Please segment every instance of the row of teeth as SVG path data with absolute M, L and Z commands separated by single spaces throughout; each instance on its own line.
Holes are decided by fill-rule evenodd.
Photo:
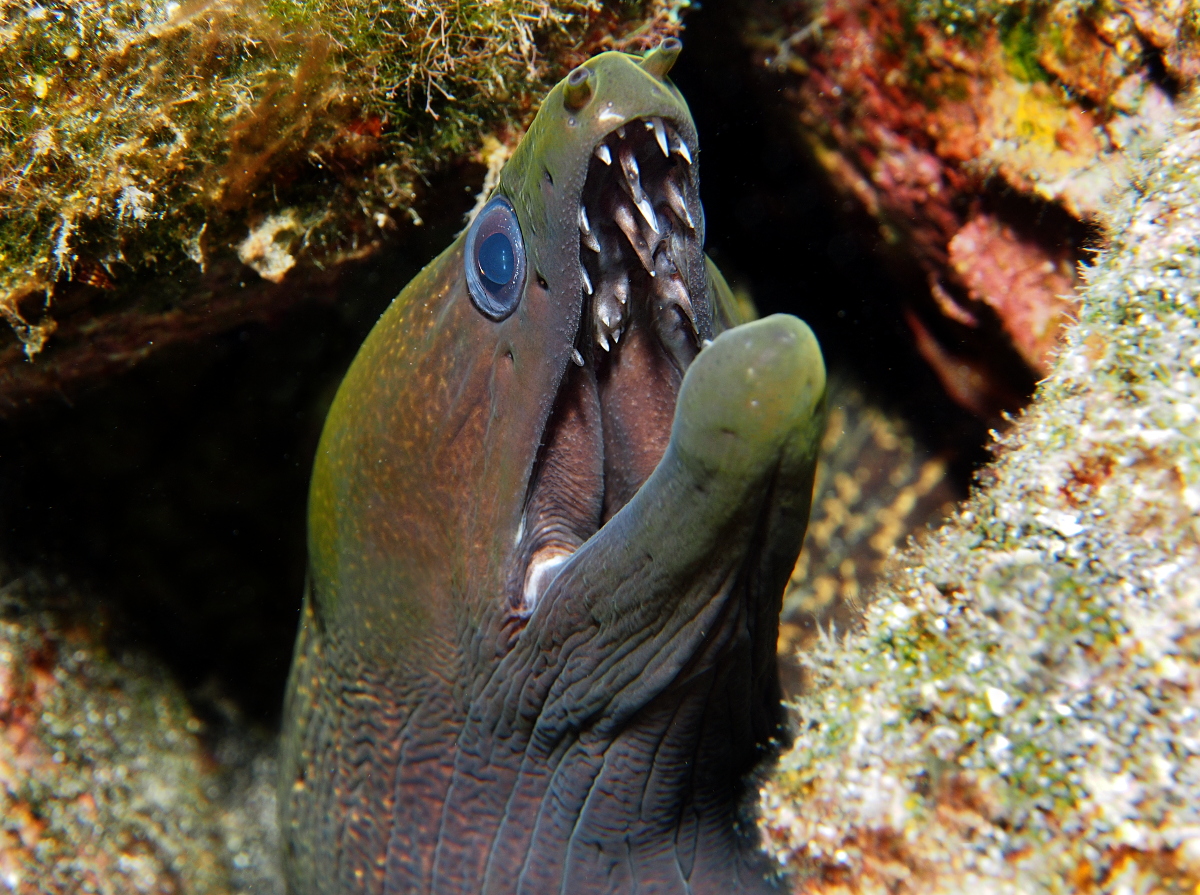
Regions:
M 616 129 L 615 155 L 608 142 L 600 142 L 594 154 L 606 167 L 617 163 L 623 195 L 604 197 L 609 207 L 604 210 L 622 233 L 651 280 L 658 297 L 664 304 L 678 306 L 696 331 L 695 315 L 687 288 L 674 260 L 685 253 L 685 232 L 694 235 L 697 227 L 685 198 L 685 187 L 679 178 L 692 163 L 692 156 L 685 142 L 661 118 L 653 117 L 641 123 L 653 133 L 655 142 L 665 158 L 679 157 L 684 166 L 673 166 L 665 178 L 657 206 L 643 186 L 634 143 L 626 142 L 628 125 Z M 627 324 L 630 288 L 628 276 L 623 270 L 605 271 L 601 268 L 595 285 L 585 265 L 580 264 L 584 294 L 592 297 L 593 331 L 597 345 L 606 352 L 620 340 Z M 579 213 L 581 244 L 597 256 L 602 256 L 601 245 L 582 202 Z M 572 356 L 582 366 L 583 357 L 576 351 Z

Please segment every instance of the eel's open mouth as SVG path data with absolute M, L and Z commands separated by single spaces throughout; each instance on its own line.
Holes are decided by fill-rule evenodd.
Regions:
M 632 120 L 608 134 L 594 149 L 579 207 L 579 252 L 584 308 L 574 350 L 548 422 L 533 473 L 518 541 L 511 591 L 517 612 L 529 614 L 561 565 L 632 497 L 660 461 L 668 441 L 682 376 L 701 346 L 696 304 L 708 298 L 689 291 L 688 265 L 699 256 L 702 215 L 692 163 L 693 151 L 670 122 L 651 118 Z

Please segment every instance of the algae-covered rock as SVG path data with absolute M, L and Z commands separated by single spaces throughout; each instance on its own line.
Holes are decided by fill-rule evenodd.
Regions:
M 504 158 L 495 148 L 521 131 L 544 92 L 574 64 L 608 46 L 642 49 L 678 28 L 678 0 L 605 5 L 589 0 L 475 0 L 461 3 L 211 0 L 42 2 L 0 1 L 0 315 L 8 324 L 0 338 L 0 413 L 73 384 L 104 377 L 169 344 L 269 316 L 333 289 L 340 267 L 408 236 L 429 215 L 461 214 L 489 166 Z M 436 171 L 456 182 L 427 194 L 423 185 Z
M 793 870 L 797 892 L 1195 892 L 1200 885 L 1200 351 L 1200 121 L 1192 111 L 1155 155 L 1130 159 L 1131 181 L 1106 212 L 1111 244 L 1085 274 L 1078 321 L 1033 405 L 997 444 L 998 460 L 983 476 L 980 489 L 948 525 L 903 555 L 871 604 L 863 629 L 839 644 L 826 641 L 807 661 L 817 687 L 798 702 L 799 734 L 762 794 L 762 828 L 779 862 Z
M 273 763 L 268 749 L 243 733 L 222 737 L 214 755 L 201 740 L 206 727 L 162 666 L 138 651 L 112 647 L 107 615 L 61 580 L 52 581 L 34 572 L 11 580 L 5 572 L 0 590 L 0 890 L 21 893 L 179 893 L 282 892 L 274 835 Z
M 1200 62 L 1195 9 L 1189 3 L 951 0 L 802 0 L 757 6 L 746 30 L 772 94 L 782 88 L 801 147 L 818 163 L 832 183 L 870 216 L 891 253 L 920 269 L 929 291 L 907 309 L 907 323 L 917 347 L 958 403 L 987 418 L 1022 405 L 1028 383 L 1047 374 L 1063 326 L 1075 311 L 1078 264 L 1097 241 L 1087 226 L 1102 217 L 1111 193 L 1128 182 L 1126 153 L 1158 141 L 1174 113 L 1174 93 Z

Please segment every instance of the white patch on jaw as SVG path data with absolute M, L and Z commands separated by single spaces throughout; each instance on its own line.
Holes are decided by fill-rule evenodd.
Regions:
M 606 104 L 604 108 L 597 117 L 597 121 L 601 123 L 606 123 L 612 121 L 623 121 L 625 116 L 619 113 L 613 111 L 612 102 Z
M 573 552 L 562 547 L 547 547 L 539 551 L 531 560 L 527 568 L 522 598 L 521 611 L 527 613 L 532 612 L 541 596 L 557 574 L 559 569 L 571 556 Z

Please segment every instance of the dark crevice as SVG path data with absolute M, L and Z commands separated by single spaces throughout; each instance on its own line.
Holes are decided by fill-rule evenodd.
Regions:
M 1150 80 L 1164 91 L 1173 102 L 1178 100 L 1184 86 L 1183 82 L 1171 72 L 1167 66 L 1163 50 L 1150 44 L 1143 39 L 1143 58 Z

